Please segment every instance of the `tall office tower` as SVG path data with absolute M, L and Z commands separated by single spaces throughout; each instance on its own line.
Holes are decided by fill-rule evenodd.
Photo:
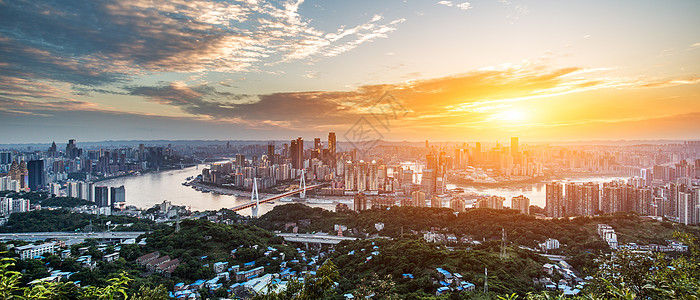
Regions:
M 111 187 L 110 189 L 111 203 L 111 207 L 113 208 L 118 207 L 122 207 L 126 204 L 125 197 L 126 199 L 125 192 L 125 188 L 123 185 L 119 187 Z
M 336 165 L 336 151 L 337 153 L 336 137 L 335 132 L 329 132 L 328 137 L 328 153 L 330 157 L 329 160 L 329 165 L 333 167 L 337 166 Z
M 143 144 L 139 144 L 139 148 L 138 159 L 140 161 L 144 161 L 145 159 L 145 145 Z
M 520 195 L 512 198 L 511 208 L 514 209 L 518 210 L 523 214 L 529 215 L 529 213 L 530 199 L 524 196 L 524 195 Z
M 420 191 L 415 191 L 411 193 L 412 199 L 412 206 L 417 207 L 424 207 L 425 205 L 426 194 Z
M 31 160 L 28 164 L 29 187 L 31 191 L 36 191 L 42 188 L 46 183 L 45 181 L 44 162 L 43 160 Z
M 349 161 L 345 163 L 344 172 L 345 190 L 348 191 L 356 190 L 356 186 L 355 181 L 356 183 L 355 171 L 353 162 Z
M 79 155 L 80 157 L 80 149 L 78 149 L 74 139 L 70 139 L 66 147 L 66 154 L 67 158 L 72 159 L 77 158 Z
M 435 196 L 431 197 L 431 207 L 434 208 L 441 208 L 442 206 L 442 202 L 441 198 L 437 197 L 438 196 Z
M 267 148 L 267 152 L 268 160 L 272 161 L 273 158 L 275 153 L 275 147 L 274 142 L 272 142 L 268 144 Z
M 304 158 L 305 160 L 304 151 L 304 142 L 302 138 L 300 137 L 298 137 L 296 141 L 297 141 L 297 158 L 299 169 L 303 169 L 304 167 Z
M 511 146 L 510 144 L 511 155 L 515 158 L 519 152 L 519 150 L 518 137 L 511 137 Z
M 108 207 L 110 206 L 109 195 L 109 188 L 106 186 L 96 186 L 95 189 L 95 202 L 98 207 Z
M 550 182 L 546 184 L 546 210 L 547 216 L 555 218 L 563 217 L 564 215 L 562 210 L 563 202 L 563 187 L 561 183 L 555 182 Z
M 291 158 L 292 166 L 295 169 L 299 169 L 297 158 L 298 158 L 298 152 L 297 154 L 298 148 L 297 142 L 296 140 L 292 140 L 290 143 L 289 156 Z
M 456 212 L 464 212 L 465 210 L 465 202 L 463 199 L 459 198 L 452 198 L 450 201 L 450 208 Z M 438 197 L 434 197 L 432 198 L 436 198 Z
M 314 149 L 322 149 L 321 140 L 320 138 L 314 138 Z

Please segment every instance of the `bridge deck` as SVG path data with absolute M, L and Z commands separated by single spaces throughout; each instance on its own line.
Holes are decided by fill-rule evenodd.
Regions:
M 294 242 L 316 244 L 328 244 L 335 245 L 345 240 L 358 240 L 354 237 L 347 237 L 331 235 L 307 234 L 281 233 L 276 235 L 282 237 L 285 241 L 290 242 Z
M 278 194 L 266 199 L 260 200 L 257 202 L 260 204 L 272 201 L 296 194 L 301 193 L 305 189 L 298 189 L 296 190 L 287 192 L 280 194 Z M 248 208 L 250 208 L 256 205 L 256 202 L 250 202 L 245 204 L 237 206 L 231 209 L 234 211 L 239 211 Z M 308 186 L 306 187 L 305 191 L 318 188 L 324 185 L 325 184 L 315 184 L 317 185 Z

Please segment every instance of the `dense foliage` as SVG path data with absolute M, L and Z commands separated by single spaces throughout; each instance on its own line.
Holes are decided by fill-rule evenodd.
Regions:
M 122 231 L 146 231 L 165 226 L 156 223 L 150 220 L 124 216 L 108 216 L 79 213 L 74 213 L 67 209 L 59 209 L 55 210 L 38 210 L 21 213 L 14 213 L 10 215 L 7 222 L 4 226 L 0 226 L 0 232 L 7 233 L 36 232 L 71 231 L 102 231 L 108 229 Z M 106 225 L 109 221 L 111 225 Z
M 182 263 L 175 271 L 173 275 L 181 280 L 190 281 L 201 279 L 209 279 L 215 275 L 210 265 L 216 262 L 229 262 L 229 266 L 238 265 L 256 260 L 256 266 L 265 266 L 267 271 L 279 271 L 279 261 L 275 261 L 264 255 L 268 247 L 273 247 L 290 259 L 296 256 L 294 249 L 283 245 L 283 239 L 267 231 L 254 226 L 239 224 L 227 225 L 214 223 L 204 220 L 182 220 L 179 232 L 175 232 L 175 228 L 171 227 L 157 230 L 145 236 L 148 243 L 140 252 L 144 254 L 154 251 L 158 251 L 163 255 L 168 255 L 173 258 L 178 258 Z M 236 249 L 235 258 L 231 256 L 231 251 Z
M 483 286 L 485 269 L 488 268 L 488 282 L 491 291 L 496 293 L 517 292 L 524 295 L 525 293 L 535 291 L 532 278 L 544 276 L 541 266 L 549 260 L 529 251 L 510 247 L 506 259 L 499 258 L 499 245 L 487 244 L 472 250 L 454 250 L 428 243 L 420 238 L 405 236 L 394 240 L 382 239 L 359 240 L 354 242 L 343 242 L 331 258 L 340 266 L 340 272 L 346 276 L 340 281 L 339 289 L 345 292 L 359 293 L 358 287 L 363 286 L 363 282 L 375 276 L 390 279 L 394 284 L 391 289 L 383 291 L 374 290 L 370 292 L 401 295 L 405 297 L 423 297 L 434 294 L 441 278 L 435 268 L 441 268 L 461 274 L 465 280 L 479 286 Z M 404 273 L 411 273 L 415 278 L 401 278 Z M 374 250 L 380 253 L 373 255 Z
M 65 207 L 69 208 L 74 207 L 95 205 L 95 203 L 83 199 L 72 197 L 54 197 L 52 198 L 48 198 L 42 201 L 41 200 L 41 205 L 47 207 Z
M 578 270 L 588 274 L 595 270 L 594 259 L 600 254 L 610 252 L 608 245 L 597 236 L 597 225 L 602 223 L 610 225 L 618 232 L 620 243 L 635 242 L 641 244 L 655 243 L 665 245 L 667 239 L 672 239 L 674 231 L 687 232 L 700 237 L 700 230 L 696 227 L 691 227 L 665 221 L 661 222 L 643 218 L 633 213 L 618 213 L 611 215 L 565 219 L 547 219 L 521 214 L 516 210 L 471 209 L 463 213 L 455 214 L 452 210 L 445 208 L 392 207 L 388 209 L 372 209 L 360 212 L 332 212 L 299 204 L 290 204 L 277 207 L 253 222 L 257 225 L 268 230 L 284 230 L 286 222 L 297 222 L 299 232 L 333 232 L 333 224 L 340 224 L 356 230 L 349 234 L 362 237 L 375 235 L 395 238 L 407 233 L 413 233 L 419 235 L 428 230 L 439 233 L 454 234 L 457 238 L 466 237 L 479 241 L 499 240 L 504 229 L 510 243 L 533 248 L 550 237 L 559 240 L 563 249 L 552 251 L 553 254 L 566 255 L 570 263 Z M 303 226 L 299 220 L 309 220 L 311 225 Z M 383 229 L 379 230 L 374 226 L 378 223 L 384 223 Z

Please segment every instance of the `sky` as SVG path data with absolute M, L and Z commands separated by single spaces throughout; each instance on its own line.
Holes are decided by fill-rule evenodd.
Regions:
M 336 132 L 340 141 L 404 140 L 467 141 L 496 141 L 519 135 L 521 141 L 623 140 L 642 139 L 699 139 L 700 131 L 700 1 L 519 1 L 515 0 L 429 1 L 298 1 L 120 0 L 28 1 L 0 0 L 0 143 L 46 143 L 74 138 L 80 141 L 151 139 L 289 139 L 299 136 L 310 138 Z

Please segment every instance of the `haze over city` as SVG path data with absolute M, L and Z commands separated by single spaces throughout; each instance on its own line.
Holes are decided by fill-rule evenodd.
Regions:
M 74 1 L 68 2 L 0 1 L 0 133 L 3 143 L 45 143 L 73 138 L 84 141 L 147 139 L 280 139 L 307 134 L 321 135 L 327 131 L 346 132 L 363 117 L 372 116 L 374 104 L 388 91 L 402 107 L 400 117 L 393 118 L 381 136 L 386 140 L 503 140 L 515 135 L 526 141 L 634 139 L 693 139 L 700 128 L 700 39 L 691 28 L 700 28 L 699 1 L 570 1 L 486 1 L 238 1 Z

